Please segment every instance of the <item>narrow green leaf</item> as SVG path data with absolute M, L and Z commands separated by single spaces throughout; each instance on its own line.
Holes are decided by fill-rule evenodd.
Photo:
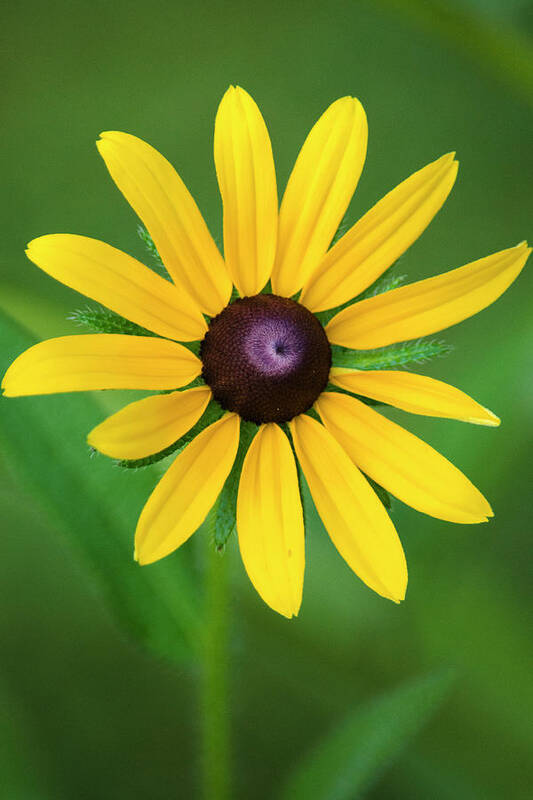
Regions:
M 124 318 L 112 311 L 102 306 L 94 307 L 87 306 L 84 308 L 75 310 L 68 317 L 69 320 L 96 333 L 116 334 L 157 337 L 156 334 Z M 199 355 L 201 345 L 200 341 L 179 342 L 196 355 Z
M 434 357 L 442 357 L 447 355 L 453 350 L 452 346 L 440 340 L 421 339 L 374 350 L 363 351 L 347 349 L 336 345 L 332 345 L 332 366 L 360 369 L 392 369 L 415 363 L 423 363 Z
M 354 800 L 362 796 L 380 777 L 383 771 L 392 764 L 409 742 L 424 726 L 443 701 L 450 687 L 452 676 L 451 671 L 444 671 L 412 681 L 352 712 L 337 728 L 328 734 L 304 759 L 289 777 L 279 796 L 280 800 Z
M 88 457 L 85 435 L 100 420 L 103 412 L 92 395 L 79 393 L 70 395 L 21 398 L 0 398 L 0 443 L 3 459 L 18 480 L 30 490 L 55 524 L 89 566 L 93 576 L 118 620 L 125 624 L 134 638 L 162 655 L 178 660 L 191 656 L 200 625 L 197 599 L 186 554 L 179 552 L 154 565 L 141 567 L 133 561 L 133 541 L 137 518 L 156 482 L 156 475 L 149 471 L 135 473 L 116 469 L 109 459 Z M 34 343 L 32 337 L 6 318 L 0 315 L 0 340 L 2 344 L 2 368 L 7 367 L 11 360 Z

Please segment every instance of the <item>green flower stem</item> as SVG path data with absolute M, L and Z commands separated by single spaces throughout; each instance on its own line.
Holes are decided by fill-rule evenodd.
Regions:
M 209 542 L 206 569 L 206 616 L 201 683 L 201 694 L 203 734 L 203 800 L 229 800 L 231 796 L 231 747 L 228 650 L 229 628 L 229 597 L 228 552 L 220 554 L 213 544 Z

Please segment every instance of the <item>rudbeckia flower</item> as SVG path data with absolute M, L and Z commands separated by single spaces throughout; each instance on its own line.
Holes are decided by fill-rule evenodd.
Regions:
M 273 154 L 265 122 L 254 100 L 243 89 L 231 87 L 221 101 L 215 122 L 214 155 L 223 208 L 224 259 L 220 253 L 191 195 L 170 163 L 146 142 L 124 132 L 104 132 L 97 145 L 114 181 L 146 227 L 172 281 L 109 245 L 83 236 L 60 234 L 40 237 L 28 244 L 27 257 L 48 274 L 144 329 L 145 335 L 107 333 L 68 336 L 41 342 L 20 355 L 6 372 L 2 386 L 7 396 L 124 388 L 163 391 L 132 403 L 100 424 L 88 435 L 89 444 L 110 457 L 136 460 L 164 451 L 196 427 L 210 406 L 219 409 L 219 416 L 181 450 L 145 504 L 136 530 L 135 555 L 142 565 L 162 559 L 184 543 L 204 521 L 228 479 L 239 448 L 241 420 L 258 426 L 242 462 L 236 505 L 238 541 L 246 572 L 264 601 L 287 618 L 299 613 L 304 573 L 304 524 L 298 472 L 301 468 L 322 521 L 338 551 L 352 569 L 375 592 L 398 603 L 404 598 L 408 576 L 403 549 L 390 517 L 367 477 L 411 507 L 437 518 L 459 523 L 479 523 L 492 516 L 491 506 L 476 487 L 442 455 L 372 407 L 372 400 L 418 414 L 497 426 L 499 418 L 463 392 L 438 380 L 404 371 L 351 369 L 332 365 L 332 347 L 363 351 L 422 337 L 458 323 L 494 302 L 519 274 L 531 250 L 523 243 L 439 275 L 350 303 L 376 281 L 420 235 L 443 204 L 454 183 L 458 164 L 450 152 L 414 173 L 386 195 L 331 246 L 357 184 L 367 153 L 367 120 L 361 103 L 350 96 L 336 100 L 316 122 L 300 151 L 279 208 Z M 321 312 L 336 309 L 325 326 Z

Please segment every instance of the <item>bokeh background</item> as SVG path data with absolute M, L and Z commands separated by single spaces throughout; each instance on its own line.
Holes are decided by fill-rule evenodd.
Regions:
M 66 316 L 84 300 L 40 273 L 24 256 L 25 242 L 43 233 L 74 232 L 100 238 L 146 260 L 135 217 L 110 180 L 93 144 L 100 130 L 121 129 L 148 139 L 176 165 L 220 241 L 221 213 L 212 157 L 213 121 L 219 99 L 230 82 L 245 86 L 260 104 L 271 133 L 281 190 L 308 128 L 331 101 L 345 94 L 357 95 L 366 107 L 370 131 L 367 163 L 349 214 L 352 221 L 407 175 L 452 148 L 462 162 L 456 187 L 443 210 L 398 266 L 411 279 L 430 276 L 531 237 L 532 5 L 528 0 L 325 2 L 286 0 L 217 2 L 29 0 L 4 7 L 2 26 L 2 227 L 0 307 L 26 329 L 1 342 L 2 368 L 29 341 L 75 331 Z M 446 699 L 421 732 L 398 745 L 395 762 L 375 776 L 365 796 L 379 800 L 530 798 L 532 632 L 530 606 L 532 343 L 531 268 L 492 308 L 443 334 L 456 351 L 419 369 L 455 384 L 502 416 L 501 429 L 470 427 L 458 422 L 402 416 L 402 421 L 461 467 L 491 500 L 497 517 L 484 527 L 452 525 L 422 516 L 395 501 L 393 515 L 407 552 L 411 586 L 400 608 L 371 593 L 351 574 L 311 512 L 303 609 L 298 619 L 288 623 L 264 606 L 246 579 L 234 544 L 230 549 L 233 611 L 231 661 L 236 798 L 274 798 L 293 766 L 353 709 L 409 680 L 452 667 L 455 677 Z M 158 628 L 158 613 L 144 584 L 165 579 L 167 592 L 179 595 L 178 615 L 193 619 L 203 609 L 200 580 L 207 539 L 201 532 L 163 566 L 146 567 L 148 578 L 129 562 L 135 519 L 159 473 L 121 473 L 103 458 L 89 459 L 83 436 L 118 400 L 107 393 L 93 398 L 66 397 L 1 401 L 0 478 L 2 553 L 0 560 L 0 772 L 5 800 L 56 800 L 148 797 L 152 800 L 197 797 L 199 724 L 195 667 L 185 652 L 177 667 L 137 646 L 115 614 L 116 599 L 103 592 L 99 559 L 111 575 L 126 570 L 149 627 Z

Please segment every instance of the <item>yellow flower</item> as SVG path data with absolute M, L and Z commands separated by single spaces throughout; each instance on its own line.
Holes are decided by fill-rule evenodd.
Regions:
M 331 368 L 331 344 L 364 351 L 430 334 L 462 321 L 495 301 L 519 274 L 531 250 L 523 243 L 435 277 L 343 306 L 323 328 L 315 313 L 345 305 L 372 284 L 419 236 L 443 204 L 458 172 L 454 154 L 447 154 L 410 176 L 368 211 L 333 247 L 329 247 L 356 187 L 366 155 L 367 120 L 360 102 L 348 96 L 334 102 L 314 125 L 297 158 L 279 209 L 273 156 L 266 125 L 253 99 L 243 89 L 231 87 L 224 95 L 216 117 L 214 147 L 216 170 L 223 203 L 224 260 L 219 252 L 191 195 L 170 163 L 149 145 L 128 133 L 103 132 L 97 146 L 115 182 L 147 228 L 173 283 L 113 247 L 85 237 L 65 234 L 43 236 L 29 243 L 27 257 L 50 275 L 156 335 L 103 334 L 68 336 L 39 343 L 18 357 L 4 376 L 3 389 L 8 396 L 116 388 L 172 391 L 133 402 L 91 431 L 88 442 L 106 455 L 122 459 L 138 459 L 166 449 L 195 425 L 213 398 L 226 412 L 179 453 L 144 506 L 136 532 L 136 558 L 143 565 L 165 557 L 188 539 L 205 519 L 230 473 L 238 449 L 241 418 L 259 425 L 242 466 L 236 512 L 239 546 L 247 573 L 263 600 L 287 618 L 299 613 L 304 573 L 304 525 L 294 448 L 318 511 L 335 546 L 356 574 L 376 592 L 399 603 L 406 591 L 407 571 L 402 545 L 388 515 L 364 474 L 412 507 L 437 518 L 461 523 L 485 522 L 492 514 L 489 503 L 462 473 L 435 450 L 352 395 L 377 400 L 413 413 L 497 426 L 499 419 L 464 393 L 435 379 L 406 372 Z M 202 342 L 199 357 L 179 342 Z M 232 302 L 232 284 L 241 296 Z M 288 422 L 292 444 L 282 426 Z M 181 389 L 200 377 L 193 388 Z

